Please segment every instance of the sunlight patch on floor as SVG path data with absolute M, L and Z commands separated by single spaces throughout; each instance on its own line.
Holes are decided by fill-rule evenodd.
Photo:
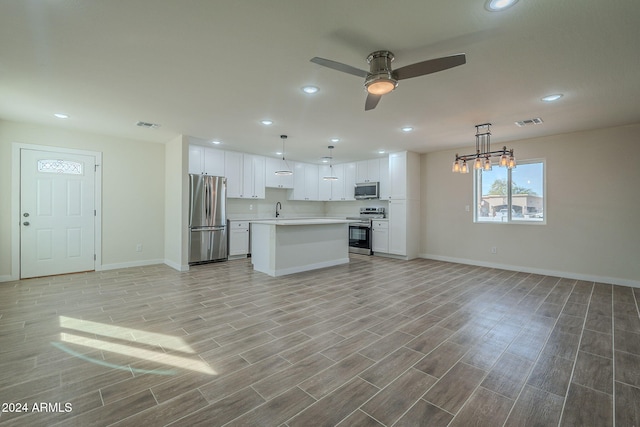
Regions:
M 131 342 L 131 344 L 116 343 L 65 332 L 60 333 L 61 342 L 73 344 L 157 363 L 212 375 L 217 375 L 216 371 L 205 362 L 195 356 L 196 358 L 178 356 L 139 347 L 138 344 L 155 345 L 180 351 L 186 353 L 195 354 L 194 350 L 181 338 L 162 334 L 154 333 L 118 326 L 60 316 L 60 327 L 92 334 L 99 336 Z
M 181 338 L 164 334 L 149 332 L 136 329 L 96 322 L 63 316 L 59 316 L 60 327 L 103 336 L 137 342 L 150 345 L 158 345 L 165 349 L 176 350 L 187 353 L 195 353 L 191 347 Z

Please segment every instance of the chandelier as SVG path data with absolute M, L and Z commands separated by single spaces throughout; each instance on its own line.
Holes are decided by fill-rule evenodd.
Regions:
M 516 161 L 513 149 L 508 150 L 505 145 L 501 150 L 491 151 L 490 142 L 490 138 L 491 134 L 490 129 L 491 123 L 485 123 L 476 125 L 476 154 L 460 155 L 456 153 L 452 168 L 452 172 L 469 173 L 470 166 L 466 162 L 473 163 L 474 170 L 483 170 L 488 171 L 492 170 L 491 157 L 499 157 L 498 166 L 505 167 L 512 169 L 516 167 Z

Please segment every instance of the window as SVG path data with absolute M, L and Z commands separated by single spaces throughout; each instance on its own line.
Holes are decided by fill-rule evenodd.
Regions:
M 474 218 L 475 222 L 504 223 L 522 223 L 526 222 L 545 223 L 545 200 L 544 161 L 537 161 L 520 161 L 515 169 L 509 169 L 502 167 L 495 167 L 490 171 L 476 170 L 474 182 L 475 206 Z

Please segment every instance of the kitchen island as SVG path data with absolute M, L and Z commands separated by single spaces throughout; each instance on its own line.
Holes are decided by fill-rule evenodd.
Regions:
M 348 224 L 355 221 L 349 220 L 319 218 L 321 219 L 280 219 L 251 221 L 251 257 L 254 270 L 262 272 L 275 277 L 305 271 L 348 263 L 349 259 L 348 250 Z

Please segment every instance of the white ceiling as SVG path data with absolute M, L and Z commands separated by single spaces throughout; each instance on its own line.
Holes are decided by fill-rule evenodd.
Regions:
M 492 122 L 492 143 L 640 122 L 640 6 L 637 0 L 595 1 L 521 0 L 505 12 L 487 12 L 483 0 L 332 0 L 314 1 L 288 0 L 3 0 L 0 4 L 0 119 L 31 122 L 162 143 L 182 134 L 204 141 L 216 138 L 224 141 L 220 148 L 272 155 L 281 147 L 280 134 L 287 134 L 286 153 L 288 159 L 315 162 L 327 154 L 331 136 L 340 138 L 333 151 L 334 162 L 377 157 L 379 148 L 390 151 L 409 149 L 420 153 L 456 147 L 473 147 L 476 123 Z M 366 57 L 372 51 L 385 49 L 395 53 L 394 68 L 441 56 L 465 52 L 467 64 L 431 75 L 404 80 L 371 111 L 364 112 L 365 92 L 361 78 L 312 64 L 309 60 L 316 55 L 367 70 Z M 513 122 L 541 116 L 544 124 L 520 128 Z M 553 104 L 541 102 L 541 96 L 561 92 L 565 97 Z M 320 92 L 311 96 L 301 92 L 302 85 L 318 85 Z M 157 130 L 134 126 L 138 120 L 161 124 Z M 66 121 L 52 117 L 57 111 L 71 115 Z M 399 130 L 407 124 L 416 129 L 407 135 Z M 259 123 L 265 117 L 275 121 L 269 128 Z

